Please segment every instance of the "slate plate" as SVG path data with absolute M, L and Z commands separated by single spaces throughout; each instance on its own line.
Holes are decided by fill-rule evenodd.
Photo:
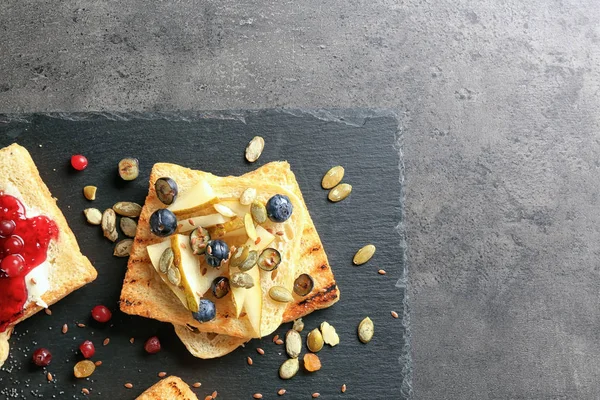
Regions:
M 285 388 L 289 399 L 310 399 L 313 392 L 320 392 L 321 398 L 376 399 L 406 398 L 410 396 L 410 371 L 405 308 L 405 266 L 402 230 L 402 173 L 398 144 L 398 122 L 393 113 L 367 110 L 292 111 L 268 110 L 224 113 L 0 115 L 0 143 L 2 147 L 16 141 L 30 151 L 43 177 L 76 234 L 83 252 L 91 259 L 99 273 L 98 280 L 53 306 L 51 316 L 41 313 L 18 325 L 11 343 L 11 357 L 0 373 L 0 397 L 62 397 L 85 398 L 80 389 L 89 387 L 92 398 L 132 399 L 157 381 L 159 370 L 180 376 L 189 383 L 202 382 L 201 388 L 195 390 L 201 399 L 217 389 L 220 399 L 249 399 L 258 392 L 268 399 L 276 398 L 277 389 Z M 289 382 L 278 379 L 278 367 L 286 359 L 283 347 L 272 343 L 272 334 L 217 360 L 199 360 L 191 356 L 177 338 L 171 325 L 143 318 L 126 315 L 118 311 L 118 300 L 127 260 L 112 257 L 113 244 L 103 238 L 100 229 L 85 224 L 82 210 L 92 205 L 103 210 L 119 200 L 144 201 L 150 169 L 154 162 L 172 162 L 221 175 L 242 174 L 272 160 L 289 160 L 296 175 L 328 255 L 341 292 L 341 301 L 331 308 L 305 317 L 306 332 L 326 320 L 336 327 L 341 339 L 340 345 L 320 351 L 323 369 L 313 374 L 301 373 Z M 320 182 L 325 171 L 338 163 L 347 169 L 344 181 L 353 185 L 352 196 L 338 204 L 329 203 Z M 78 359 L 76 348 L 85 339 L 93 340 L 97 348 L 95 359 L 104 362 L 89 380 L 76 380 L 71 370 Z M 141 160 L 141 176 L 128 184 L 117 177 L 116 164 L 125 156 L 135 156 Z M 44 371 L 29 364 L 31 352 L 39 346 L 49 347 L 55 357 L 48 368 L 55 380 L 48 384 Z M 262 157 L 253 166 L 243 159 L 246 143 L 255 135 L 262 135 L 267 143 Z M 103 303 L 115 311 L 110 326 L 98 326 L 89 317 L 92 306 Z M 370 263 L 360 267 L 353 266 L 351 260 L 356 250 L 368 242 L 377 245 L 377 253 Z M 357 340 L 357 325 L 366 316 L 370 316 L 376 327 L 374 340 L 366 346 Z M 142 343 L 153 334 L 160 337 L 164 349 L 158 355 L 146 355 Z M 90 165 L 84 172 L 75 172 L 69 165 L 70 156 L 76 153 L 87 155 Z M 98 198 L 92 204 L 83 198 L 81 190 L 85 185 L 98 185 Z M 282 337 L 291 326 L 287 323 L 276 332 Z M 63 323 L 69 324 L 70 330 L 64 335 L 60 333 Z M 246 365 L 246 356 L 254 358 L 253 366 Z M 344 382 L 348 388 L 344 396 L 339 391 Z M 260 356 L 255 350 L 261 346 L 267 354 Z M 103 348 L 102 341 L 108 336 L 111 344 Z M 392 319 L 391 310 L 396 310 L 401 318 Z M 133 389 L 123 388 L 126 382 L 134 383 Z M 377 274 L 379 268 L 387 270 L 387 275 Z M 85 328 L 75 327 L 78 322 L 88 324 Z

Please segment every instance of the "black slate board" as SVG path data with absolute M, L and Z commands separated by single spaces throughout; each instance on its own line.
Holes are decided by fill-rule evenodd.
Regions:
M 398 145 L 399 135 L 398 122 L 393 113 L 367 110 L 338 110 L 320 111 L 266 110 L 228 113 L 0 115 L 0 147 L 16 142 L 28 148 L 47 184 L 76 234 L 82 250 L 93 262 L 99 273 L 96 281 L 51 307 L 53 316 L 40 313 L 19 325 L 11 341 L 11 357 L 0 373 L 0 398 L 68 397 L 83 398 L 81 388 L 90 388 L 92 398 L 131 399 L 156 382 L 159 370 L 180 376 L 189 383 L 202 382 L 202 388 L 195 389 L 200 399 L 217 389 L 220 399 L 249 399 L 258 391 L 267 399 L 276 398 L 278 388 L 286 388 L 288 399 L 310 399 L 313 392 L 320 392 L 321 398 L 376 399 L 406 398 L 410 396 L 410 361 L 406 328 L 404 243 L 402 233 L 402 171 Z M 102 238 L 100 229 L 85 224 L 82 210 L 91 205 L 104 210 L 118 200 L 144 202 L 150 168 L 155 161 L 171 162 L 221 175 L 242 174 L 272 160 L 288 160 L 299 181 L 309 209 L 321 236 L 341 292 L 341 300 L 332 308 L 314 313 L 305 318 L 305 334 L 325 320 L 336 327 L 341 339 L 340 345 L 320 351 L 323 369 L 313 374 L 301 373 L 289 382 L 278 379 L 278 366 L 286 359 L 283 347 L 271 343 L 273 334 L 217 360 L 199 360 L 191 356 L 177 338 L 171 325 L 120 313 L 117 303 L 127 260 L 112 257 L 113 244 Z M 338 204 L 329 203 L 320 182 L 325 170 L 338 163 L 347 169 L 344 181 L 353 185 L 352 196 Z M 93 339 L 97 349 L 95 359 L 104 363 L 89 380 L 76 380 L 71 369 L 79 357 L 75 350 L 84 339 Z M 137 180 L 125 184 L 116 174 L 116 164 L 126 155 L 141 159 L 141 174 Z M 31 352 L 40 345 L 50 348 L 55 358 L 48 369 L 56 381 L 47 384 L 45 373 L 29 363 Z M 255 135 L 262 135 L 267 143 L 262 157 L 252 166 L 243 157 L 246 143 Z M 112 326 L 99 326 L 90 320 L 90 309 L 101 302 L 114 310 Z M 373 341 L 366 346 L 358 341 L 356 331 L 358 322 L 369 315 L 377 327 Z M 367 265 L 356 267 L 350 262 L 356 250 L 368 242 L 377 245 L 377 254 Z M 143 341 L 152 334 L 160 337 L 164 349 L 158 355 L 146 355 L 143 349 Z M 86 154 L 90 163 L 86 171 L 76 173 L 69 165 L 70 156 L 77 153 Z M 98 186 L 98 198 L 92 204 L 83 198 L 81 188 L 90 184 Z M 282 337 L 291 325 L 286 323 L 276 332 Z M 63 323 L 68 323 L 71 329 L 64 336 L 60 331 Z M 342 396 L 339 388 L 345 383 L 349 390 Z M 254 358 L 254 366 L 247 366 L 246 356 Z M 101 341 L 110 336 L 110 344 L 104 348 Z M 255 350 L 261 346 L 267 354 L 260 356 Z M 135 384 L 133 389 L 123 388 L 126 381 Z M 393 319 L 390 310 L 396 310 L 401 318 Z M 379 267 L 388 271 L 385 277 L 377 273 Z M 76 328 L 77 321 L 87 324 L 87 328 Z

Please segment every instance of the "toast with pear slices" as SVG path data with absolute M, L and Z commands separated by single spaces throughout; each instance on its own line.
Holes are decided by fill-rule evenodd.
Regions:
M 309 295 L 288 305 L 283 317 L 283 322 L 291 322 L 316 310 L 329 307 L 339 300 L 339 292 L 329 263 L 313 221 L 308 211 L 296 179 L 287 162 L 272 162 L 244 175 L 242 177 L 259 180 L 266 180 L 272 183 L 282 185 L 298 196 L 306 210 L 306 219 L 301 242 L 300 257 L 296 266 L 296 276 L 305 273 L 310 275 L 314 281 L 314 289 Z M 205 359 L 221 357 L 233 351 L 250 339 L 194 331 L 185 326 L 175 326 L 175 332 L 191 354 L 196 357 Z
M 170 376 L 163 379 L 152 386 L 142 393 L 136 400 L 198 400 L 198 398 L 188 385 L 180 378 L 176 376 Z
M 241 177 L 220 178 L 208 173 L 192 170 L 172 164 L 155 164 L 150 179 L 150 189 L 141 217 L 128 266 L 121 297 L 121 308 L 124 312 L 157 319 L 175 324 L 177 332 L 188 348 L 196 357 L 211 358 L 226 354 L 251 338 L 265 336 L 278 327 L 281 322 L 292 320 L 320 308 L 328 307 L 339 299 L 339 293 L 320 240 L 304 203 L 300 190 L 287 162 L 273 162 Z M 180 192 L 179 198 L 185 201 L 178 216 L 180 232 L 193 227 L 202 219 L 206 223 L 216 222 L 222 224 L 222 215 L 214 212 L 214 205 L 221 203 L 236 213 L 236 218 L 248 211 L 238 201 L 240 195 L 248 186 L 257 189 L 259 199 L 264 202 L 275 193 L 287 195 L 293 203 L 294 211 L 290 219 L 279 226 L 255 226 L 265 246 L 275 242 L 282 255 L 282 261 L 277 270 L 276 276 L 270 272 L 260 271 L 262 299 L 260 330 L 254 329 L 249 319 L 252 308 L 236 311 L 235 289 L 222 299 L 213 299 L 210 292 L 205 295 L 216 303 L 217 318 L 209 322 L 200 323 L 192 319 L 190 309 L 185 307 L 185 295 L 174 290 L 155 267 L 157 255 L 163 251 L 165 247 L 152 254 L 154 248 L 169 245 L 165 239 L 156 237 L 150 232 L 148 220 L 153 211 L 164 206 L 158 199 L 153 184 L 159 178 L 168 176 L 176 181 Z M 268 295 L 268 289 L 275 284 L 290 288 L 300 271 L 310 274 L 316 286 L 308 295 L 302 297 L 295 294 L 293 303 L 279 303 L 272 301 Z M 228 275 L 227 265 L 223 265 L 220 271 L 211 271 L 210 266 L 205 273 L 211 280 L 215 277 Z M 195 197 L 200 204 L 195 206 L 184 193 L 194 191 L 198 187 L 203 187 Z M 269 235 L 268 231 L 284 233 L 281 238 L 277 235 Z M 200 290 L 207 290 L 206 281 Z

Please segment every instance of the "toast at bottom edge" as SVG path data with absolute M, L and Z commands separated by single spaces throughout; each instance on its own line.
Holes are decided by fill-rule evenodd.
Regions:
M 136 400 L 198 400 L 198 398 L 188 385 L 180 378 L 176 376 L 170 376 L 163 379 L 149 388 L 136 398 Z

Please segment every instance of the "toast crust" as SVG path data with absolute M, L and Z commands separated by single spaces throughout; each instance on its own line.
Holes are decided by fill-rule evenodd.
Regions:
M 163 379 L 143 392 L 136 400 L 198 400 L 198 398 L 188 385 L 180 378 L 176 376 L 170 376 L 164 379 Z

